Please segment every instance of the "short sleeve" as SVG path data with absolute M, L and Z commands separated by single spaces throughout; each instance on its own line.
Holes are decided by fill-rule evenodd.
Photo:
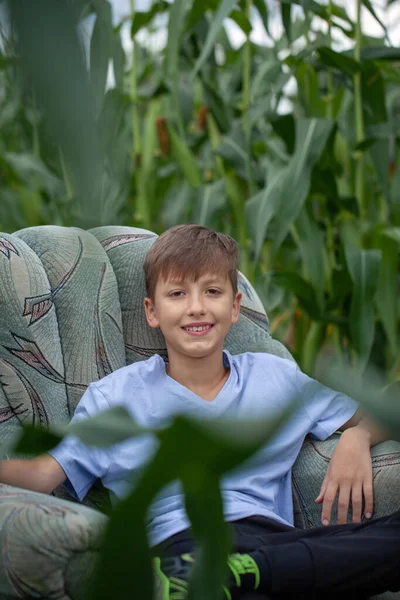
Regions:
M 309 377 L 297 369 L 296 374 L 298 387 L 301 393 L 302 403 L 304 409 L 311 422 L 309 433 L 315 438 L 319 440 L 324 440 L 336 431 L 352 417 L 358 408 L 358 404 L 349 397 L 344 394 L 336 392 L 317 381 Z
M 110 466 L 110 452 L 108 448 L 99 448 L 85 445 L 74 436 L 68 436 L 55 448 L 49 452 L 61 466 L 67 477 L 64 486 L 73 497 L 82 500 L 92 486 L 96 479 L 101 478 L 106 474 Z M 95 385 L 91 384 L 80 400 L 73 417 L 71 423 L 83 420 L 110 408 L 108 401 Z

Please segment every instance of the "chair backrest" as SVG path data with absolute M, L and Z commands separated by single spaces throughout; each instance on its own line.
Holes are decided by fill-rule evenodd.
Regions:
M 44 226 L 21 230 L 13 234 L 0 234 L 0 444 L 9 441 L 24 423 L 37 423 L 46 426 L 57 421 L 68 421 L 88 384 L 127 364 L 147 358 L 156 352 L 166 357 L 164 338 L 160 331 L 149 328 L 145 319 L 143 304 L 145 289 L 142 267 L 144 256 L 157 237 L 154 233 L 143 229 L 117 226 L 96 228 L 90 231 L 54 226 Z M 233 353 L 248 351 L 264 351 L 291 358 L 288 350 L 270 337 L 268 319 L 256 292 L 244 276 L 240 274 L 239 285 L 243 299 L 240 319 L 227 336 L 226 347 Z

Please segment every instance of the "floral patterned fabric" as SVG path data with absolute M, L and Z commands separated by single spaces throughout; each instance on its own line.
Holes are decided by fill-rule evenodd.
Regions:
M 62 421 L 68 421 L 88 384 L 129 363 L 146 358 L 157 352 L 165 357 L 165 343 L 161 334 L 147 326 L 143 308 L 145 290 L 142 266 L 144 256 L 157 237 L 153 232 L 130 227 L 101 227 L 88 232 L 79 229 L 47 226 L 22 230 L 11 235 L 0 233 L 0 449 L 5 455 L 8 445 L 21 429 L 23 423 L 48 425 Z M 76 503 L 0 485 L 0 600 L 46 597 L 56 600 L 83 599 L 85 582 L 95 563 L 101 533 L 107 519 L 99 512 Z M 320 508 L 314 502 L 336 441 L 334 436 L 325 442 L 305 442 L 293 475 L 296 526 L 313 527 L 318 524 Z M 239 287 L 243 294 L 241 317 L 227 337 L 226 346 L 233 354 L 248 350 L 269 352 L 292 359 L 285 347 L 270 337 L 268 320 L 259 298 L 247 280 L 240 274 Z M 376 507 L 377 515 L 386 514 L 400 508 L 400 501 L 394 493 L 400 477 L 400 445 L 386 442 L 373 449 Z M 108 501 L 108 493 L 96 483 L 84 503 L 101 510 Z M 54 493 L 58 496 L 67 497 L 62 487 Z

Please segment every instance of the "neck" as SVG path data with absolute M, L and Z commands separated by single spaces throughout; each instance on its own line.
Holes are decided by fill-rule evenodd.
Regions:
M 172 378 L 182 385 L 201 396 L 205 399 L 209 400 L 213 399 L 213 391 L 217 390 L 217 393 L 226 380 L 230 370 L 224 367 L 223 362 L 222 349 L 209 356 L 200 358 L 175 356 L 173 352 L 168 351 L 169 363 L 167 369 L 167 374 Z

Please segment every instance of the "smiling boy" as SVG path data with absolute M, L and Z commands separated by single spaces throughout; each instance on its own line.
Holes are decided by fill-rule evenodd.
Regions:
M 313 598 L 338 596 L 364 598 L 388 589 L 400 589 L 400 513 L 372 521 L 372 476 L 370 447 L 385 437 L 363 419 L 358 407 L 350 398 L 332 391 L 304 375 L 292 361 L 262 353 L 245 353 L 235 356 L 224 350 L 224 342 L 230 328 L 239 318 L 241 295 L 237 287 L 239 255 L 237 244 L 229 237 L 197 225 L 182 225 L 169 230 L 159 237 L 147 254 L 144 266 L 147 294 L 144 304 L 148 324 L 163 331 L 168 354 L 168 363 L 159 356 L 125 367 L 90 385 L 77 407 L 74 420 L 80 420 L 116 405 L 125 405 L 139 425 L 150 428 L 164 426 L 177 414 L 185 414 L 203 421 L 214 418 L 244 419 L 273 417 L 296 399 L 300 406 L 275 438 L 239 469 L 227 474 L 221 482 L 225 518 L 231 525 L 235 554 L 227 559 L 231 576 L 228 587 L 220 593 L 228 598 L 305 597 Z M 49 493 L 62 482 L 76 498 L 82 499 L 98 477 L 115 497 L 123 497 L 129 489 L 132 474 L 138 476 L 157 448 L 157 441 L 150 433 L 107 449 L 89 448 L 73 438 L 67 438 L 50 453 L 29 461 L 8 461 L 0 464 L 0 482 Z M 175 481 L 158 495 L 148 512 L 149 538 L 155 554 L 162 558 L 154 563 L 164 588 L 163 599 L 186 598 L 186 581 L 192 565 L 194 545 L 179 483 Z M 329 524 L 333 502 L 338 498 L 338 525 L 303 531 L 294 528 L 291 488 L 291 469 L 307 433 L 318 439 L 325 439 L 338 429 L 344 431 L 334 453 L 317 501 L 323 504 L 322 523 Z M 345 524 L 350 499 L 353 512 L 353 524 Z M 366 522 L 360 523 L 364 498 Z

